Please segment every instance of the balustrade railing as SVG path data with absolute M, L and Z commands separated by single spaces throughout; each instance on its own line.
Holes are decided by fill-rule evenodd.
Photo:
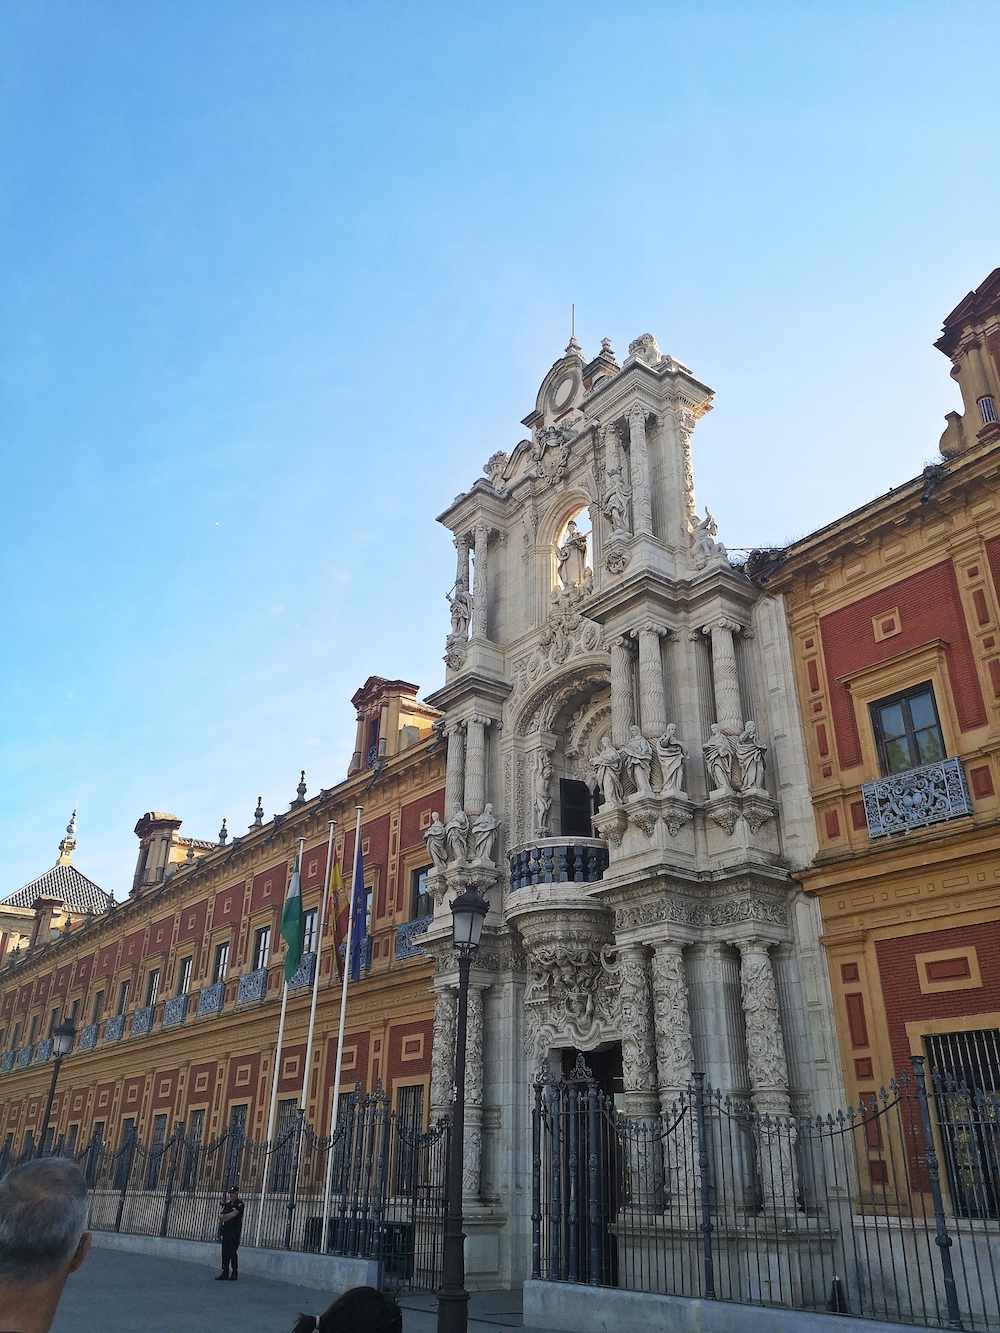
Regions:
M 152 1032 L 155 1009 L 155 1005 L 150 1005 L 135 1010 L 132 1017 L 131 1030 L 131 1035 L 143 1035 Z
M 51 1037 L 38 1044 L 35 1056 L 35 1063 L 41 1063 L 51 1058 L 53 1047 L 53 1041 Z
M 315 974 L 316 956 L 314 952 L 303 953 L 298 967 L 288 983 L 290 992 L 312 986 Z
M 592 883 L 601 879 L 609 863 L 608 843 L 601 839 L 585 839 L 552 838 L 538 840 L 511 853 L 509 860 L 511 892 L 535 884 L 569 882 Z
M 862 786 L 862 796 L 869 835 L 872 839 L 904 832 L 973 813 L 972 806 L 961 759 L 950 758 L 895 774 L 885 776 Z
M 99 1023 L 93 1023 L 86 1026 L 81 1029 L 78 1043 L 78 1049 L 82 1051 L 96 1048 L 99 1031 Z
M 225 994 L 225 982 L 221 981 L 202 989 L 199 995 L 198 1007 L 197 1012 L 199 1017 L 221 1012 L 224 1006 Z
M 236 1004 L 241 1005 L 262 1000 L 266 994 L 267 984 L 267 968 L 260 968 L 240 976 Z
M 27 1045 L 22 1047 L 18 1050 L 16 1063 L 18 1068 L 24 1068 L 29 1067 L 33 1059 L 34 1049 L 32 1045 Z
M 422 952 L 416 943 L 420 937 L 426 933 L 433 919 L 432 916 L 425 916 L 397 925 L 395 944 L 395 961 L 401 961 L 413 957 L 419 956 Z
M 188 994 L 181 994 L 170 998 L 165 1001 L 161 1026 L 165 1027 L 175 1025 L 184 1021 L 187 1015 L 188 1001 Z
M 126 1018 L 126 1015 L 116 1015 L 106 1020 L 105 1024 L 103 1040 L 105 1044 L 119 1041 L 123 1037 Z

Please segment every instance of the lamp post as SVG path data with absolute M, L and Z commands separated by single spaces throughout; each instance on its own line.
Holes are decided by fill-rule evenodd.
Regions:
M 455 1091 L 451 1134 L 447 1208 L 443 1245 L 442 1283 L 438 1291 L 438 1333 L 467 1333 L 469 1293 L 465 1288 L 464 1241 L 462 1205 L 463 1192 L 465 1088 L 465 1077 L 469 980 L 472 956 L 478 949 L 484 921 L 490 906 L 470 884 L 452 903 L 453 927 L 453 942 L 458 954 L 459 983 L 457 1033 L 455 1057 Z
M 43 1156 L 45 1144 L 58 1077 L 63 1059 L 72 1049 L 76 1034 L 76 1026 L 71 1018 L 53 1028 L 52 1034 L 54 1061 L 53 1072 L 35 1157 L 39 1158 Z

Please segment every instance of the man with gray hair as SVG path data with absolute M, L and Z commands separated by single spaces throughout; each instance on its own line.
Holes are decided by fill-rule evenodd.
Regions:
M 51 1158 L 28 1162 L 11 1170 L 0 1182 L 0 1330 L 4 1333 L 48 1333 L 67 1279 L 82 1263 L 90 1246 L 91 1234 L 85 1230 L 88 1208 L 86 1181 L 78 1166 L 69 1159 Z

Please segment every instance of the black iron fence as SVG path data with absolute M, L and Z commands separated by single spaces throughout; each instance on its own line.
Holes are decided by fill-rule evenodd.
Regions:
M 392 1108 L 380 1089 L 366 1096 L 358 1089 L 345 1099 L 333 1139 L 317 1137 L 303 1122 L 301 1111 L 271 1142 L 251 1140 L 237 1126 L 205 1145 L 178 1124 L 169 1138 L 156 1135 L 146 1144 L 127 1128 L 117 1149 L 96 1138 L 75 1155 L 90 1185 L 90 1225 L 91 1229 L 205 1241 L 217 1240 L 221 1205 L 229 1188 L 237 1184 L 245 1204 L 241 1244 L 377 1260 L 385 1285 L 435 1289 L 440 1283 L 450 1124 L 446 1119 L 424 1133 Z M 0 1173 L 15 1162 L 0 1160 Z
M 762 1114 L 747 1100 L 723 1096 L 696 1074 L 693 1084 L 657 1119 L 631 1119 L 617 1112 L 581 1059 L 570 1077 L 557 1077 L 544 1064 L 534 1088 L 532 1254 L 533 1277 L 632 1290 L 846 1313 L 868 1318 L 970 1330 L 1000 1329 L 1000 1100 L 933 1069 L 927 1082 L 922 1059 L 914 1057 L 912 1070 L 857 1106 L 826 1119 Z

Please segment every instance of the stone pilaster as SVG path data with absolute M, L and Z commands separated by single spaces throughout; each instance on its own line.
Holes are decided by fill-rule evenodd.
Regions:
M 488 581 L 488 528 L 484 525 L 477 525 L 475 529 L 475 563 L 474 567 L 475 579 L 473 594 L 473 637 L 487 638 Z
M 454 1083 L 454 1059 L 456 1035 L 457 995 L 453 988 L 438 990 L 435 1000 L 430 1093 L 430 1120 L 432 1124 L 449 1112 L 453 1101 Z
M 694 1058 L 689 1009 L 688 988 L 685 973 L 682 941 L 668 940 L 655 945 L 651 968 L 658 1083 L 662 1108 L 666 1110 L 687 1087 L 694 1073 Z
M 630 640 L 626 634 L 612 639 L 610 644 L 611 660 L 611 719 L 612 741 L 615 746 L 621 746 L 627 741 L 631 723 L 633 701 L 632 692 Z
M 710 635 L 712 647 L 712 663 L 717 722 L 726 731 L 741 731 L 743 724 L 737 671 L 734 636 L 741 628 L 738 623 L 722 616 L 705 627 L 705 632 Z
M 456 583 L 469 589 L 470 567 L 469 543 L 465 536 L 460 536 L 453 539 L 457 554 Z
M 457 811 L 464 808 L 465 784 L 465 740 L 464 723 L 456 722 L 446 728 L 448 743 L 446 769 L 445 820 L 451 819 Z
M 631 476 L 633 499 L 634 527 L 636 534 L 653 535 L 651 494 L 646 433 L 646 408 L 637 402 L 629 411 Z
M 668 633 L 667 628 L 652 621 L 647 621 L 631 632 L 638 642 L 638 669 L 640 722 L 644 734 L 650 738 L 661 736 L 667 727 L 660 638 Z
M 486 800 L 486 771 L 485 732 L 490 720 L 487 716 L 476 714 L 467 720 L 466 737 L 464 795 L 464 808 L 471 817 L 482 813 Z
M 629 945 L 620 947 L 618 967 L 622 1040 L 623 1077 L 626 1096 L 626 1114 L 635 1117 L 655 1117 L 659 1112 L 657 1093 L 657 1059 L 649 968 L 649 949 L 643 945 Z
M 469 989 L 466 1057 L 464 1158 L 463 1163 L 463 1199 L 477 1200 L 480 1196 L 482 1157 L 483 1122 L 484 1045 L 483 988 L 473 982 Z

